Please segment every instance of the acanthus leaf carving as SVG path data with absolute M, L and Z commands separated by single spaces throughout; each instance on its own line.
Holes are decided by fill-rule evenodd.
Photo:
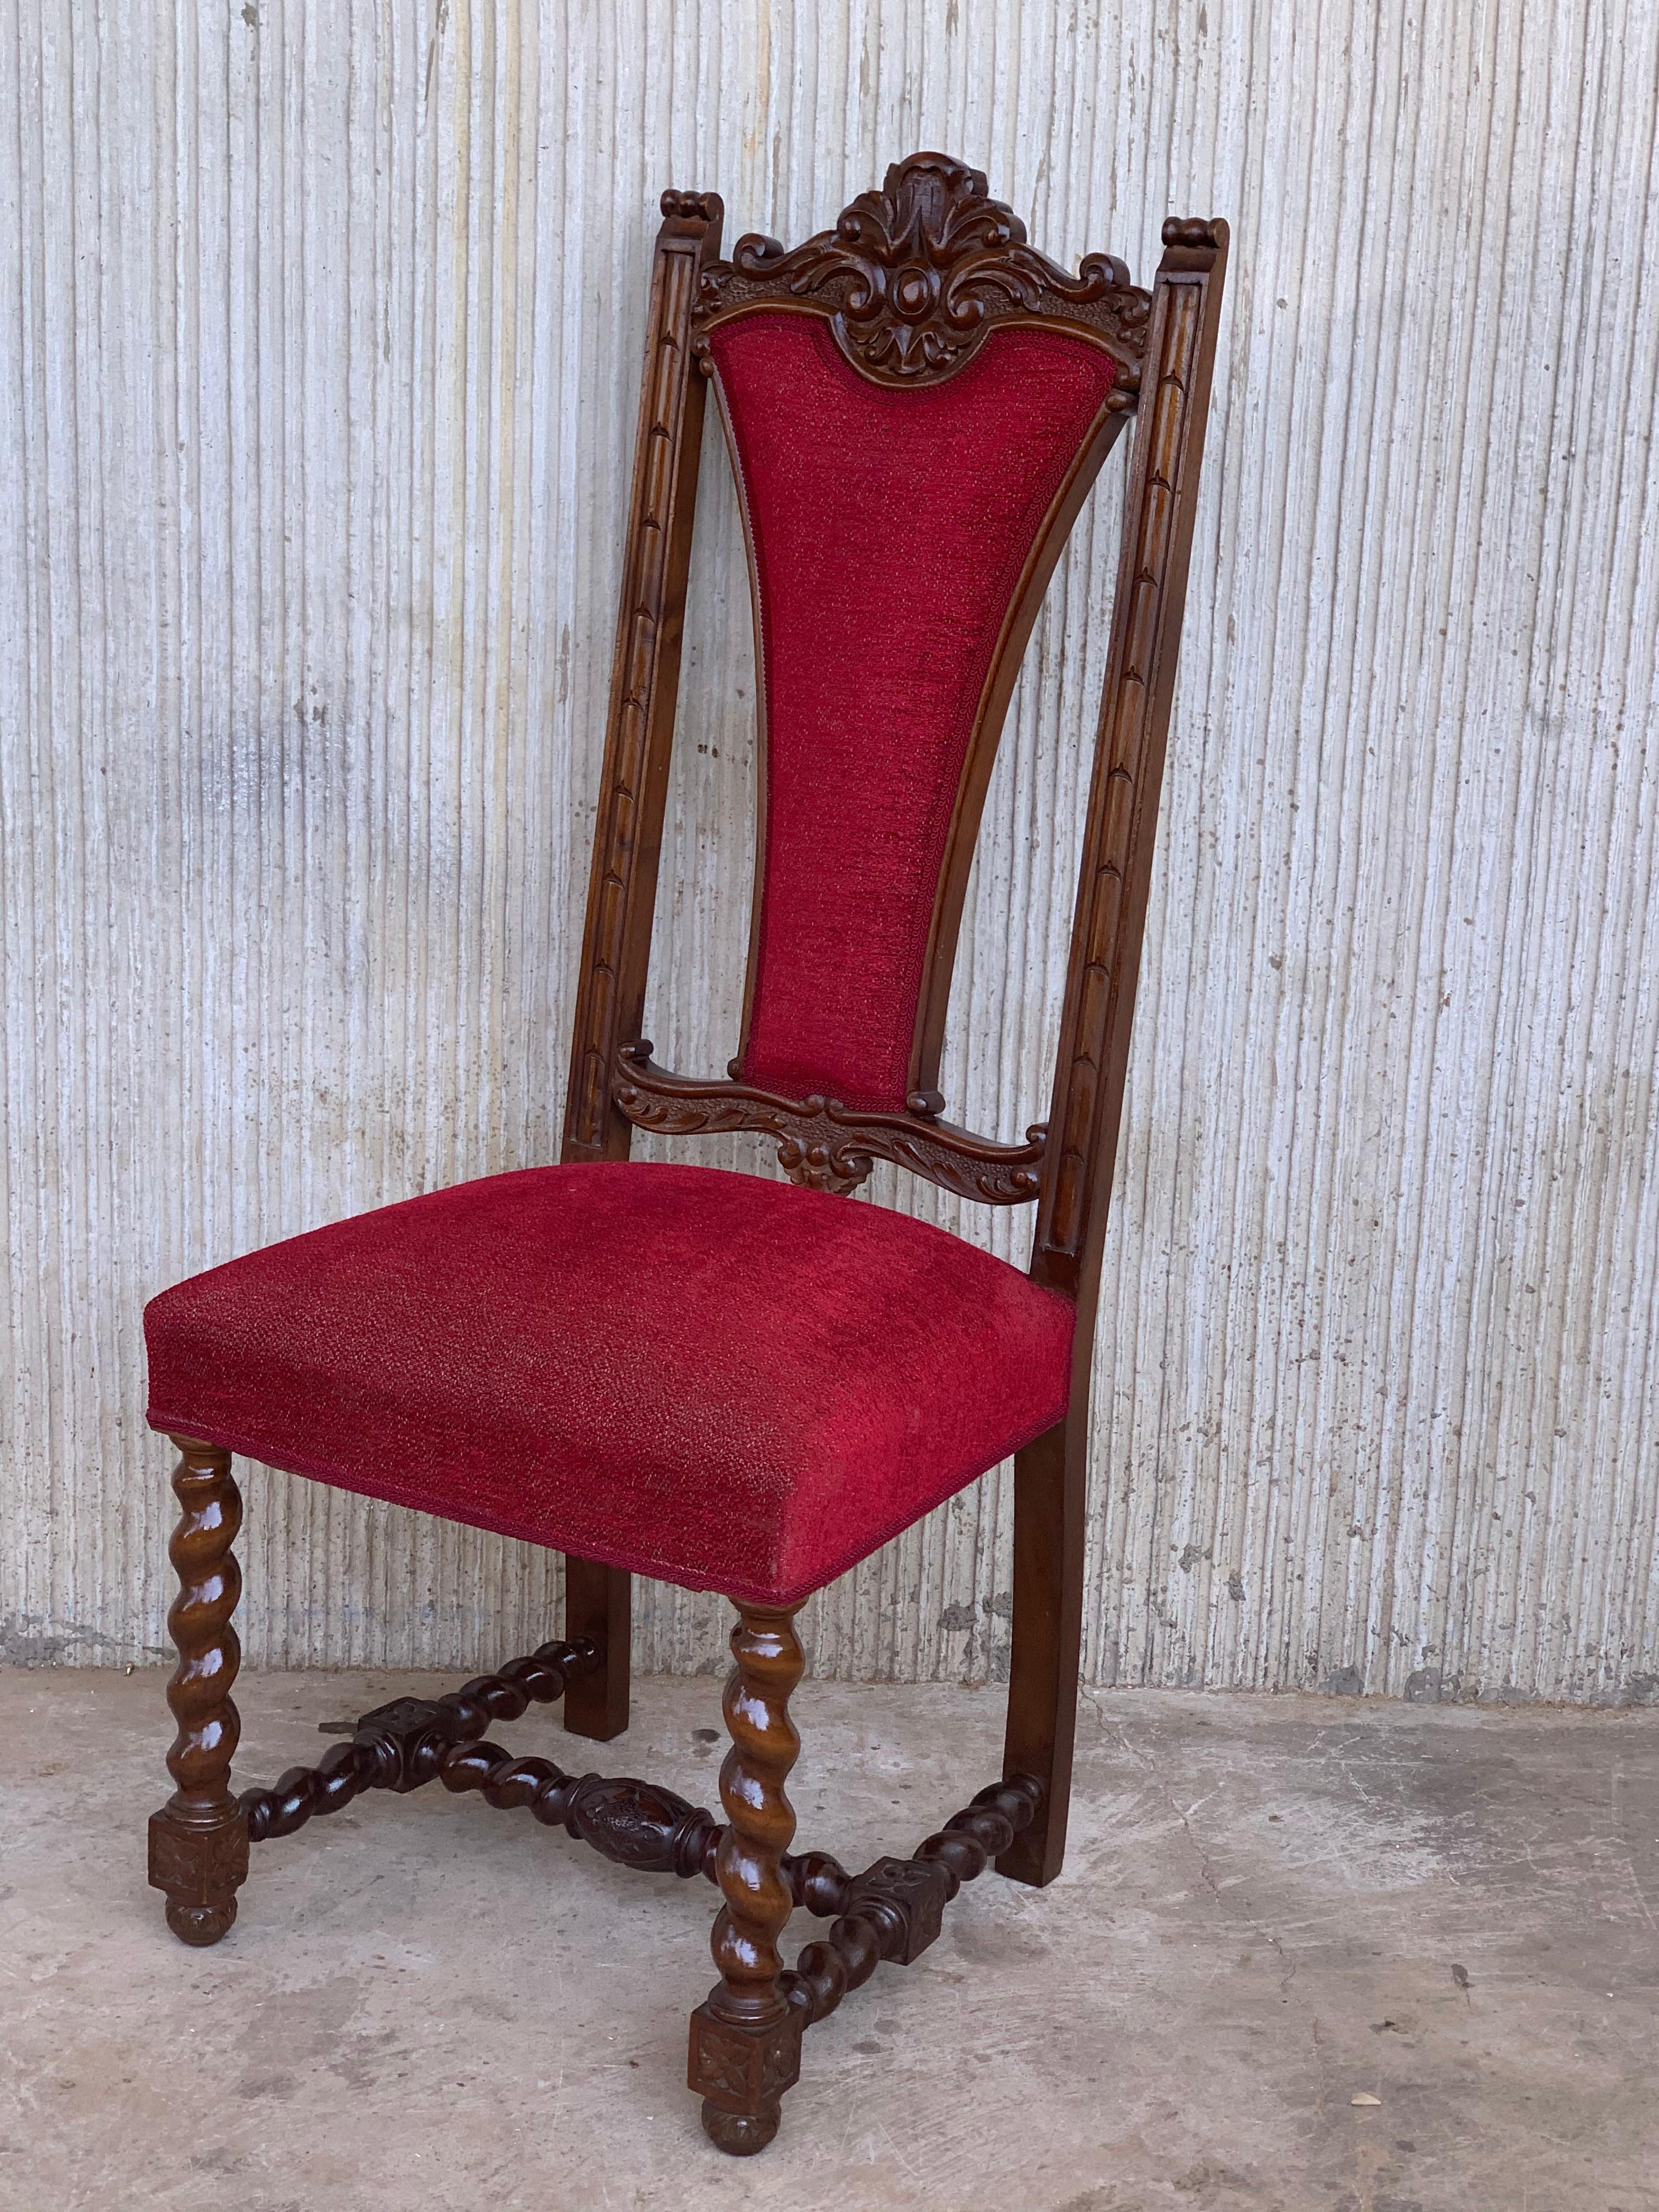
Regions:
M 613 1098 L 617 1108 L 632 1124 L 657 1134 L 682 1135 L 752 1131 L 777 1138 L 779 1164 L 796 1184 L 845 1195 L 865 1180 L 878 1158 L 906 1167 L 958 1195 L 992 1203 L 1020 1204 L 1037 1198 L 1048 1137 L 1043 1124 L 1028 1129 L 1024 1145 L 1005 1146 L 925 1114 L 864 1112 L 817 1094 L 798 1102 L 735 1081 L 706 1081 L 682 1077 L 653 1065 L 648 1040 L 622 1045 L 613 1072 Z
M 740 239 L 729 262 L 710 263 L 702 274 L 697 312 L 700 325 L 728 311 L 774 301 L 813 303 L 829 309 L 832 334 L 853 364 L 879 382 L 912 386 L 939 380 L 963 365 L 999 321 L 1054 316 L 1085 327 L 1114 353 L 1118 371 L 1109 406 L 1133 407 L 1150 314 L 1150 295 L 1130 284 L 1124 264 L 1108 254 L 1089 254 L 1072 276 L 1029 244 L 1023 222 L 1006 204 L 989 197 L 986 175 L 945 155 L 923 151 L 889 167 L 882 191 L 862 193 L 842 211 L 833 228 L 791 249 L 757 234 Z
M 568 1790 L 565 1823 L 568 1833 L 588 1843 L 611 1861 L 636 1869 L 690 1875 L 698 1871 L 716 1826 L 712 1814 L 664 1787 L 634 1778 L 589 1775 L 581 1778 Z

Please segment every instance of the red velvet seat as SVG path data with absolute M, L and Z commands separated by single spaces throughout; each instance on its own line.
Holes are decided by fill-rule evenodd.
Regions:
M 622 1164 L 537 1168 L 442 1190 L 288 1240 L 180 1283 L 147 1308 L 152 1423 L 332 1484 L 739 1600 L 791 1603 L 831 1579 L 1063 1415 L 1075 1309 L 1002 1261 L 889 1209 L 698 1166 Z

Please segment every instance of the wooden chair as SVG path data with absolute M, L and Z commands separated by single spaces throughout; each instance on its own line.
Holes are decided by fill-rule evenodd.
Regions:
M 624 1865 L 716 1881 L 715 1987 L 691 2016 L 690 2081 L 715 2144 L 744 2154 L 771 2140 L 808 2027 L 886 1961 L 908 1965 L 938 1935 L 944 1905 L 986 1866 L 1040 1886 L 1061 1868 L 1079 1654 L 1089 1381 L 1095 1310 L 1225 258 L 1224 224 L 1171 220 L 1150 292 L 1104 255 L 1070 276 L 1039 255 L 978 172 L 924 152 L 794 251 L 751 236 L 720 260 L 720 200 L 669 191 L 657 240 L 618 634 L 561 1162 L 437 1192 L 288 1241 L 185 1281 L 148 1307 L 151 1422 L 177 1445 L 173 1796 L 149 1824 L 150 1875 L 185 1942 L 214 1943 L 231 1927 L 251 1849 L 376 1788 L 406 1791 L 434 1779 L 561 1826 Z M 401 1699 L 365 1717 L 319 1765 L 234 1796 L 236 1454 L 569 1553 L 565 1638 L 434 1701 Z M 799 1747 L 787 1705 L 804 1665 L 793 1621 L 805 1598 L 1012 1452 L 1017 1454 L 1012 1667 L 1003 1776 L 912 1853 L 852 1875 L 823 1853 L 795 1854 L 785 1781 Z M 954 950 L 982 800 L 1021 655 L 1059 550 L 1130 416 L 1139 416 L 1049 1123 L 1005 1145 L 952 1125 L 935 1088 Z M 725 1081 L 660 1069 L 641 1034 L 707 388 L 714 386 L 743 501 L 762 678 L 762 822 L 742 1042 Z M 562 1693 L 567 1729 L 603 1741 L 627 1726 L 630 1573 L 723 1591 L 736 1605 L 720 1821 L 664 1789 L 512 1757 L 485 1730 Z M 1030 1274 L 891 1209 L 842 1202 L 879 1158 L 988 1204 L 1036 1204 Z M 787 1183 L 692 1165 L 628 1164 L 633 1128 L 682 1134 L 748 1129 L 775 1136 Z M 834 1923 L 785 1971 L 777 1940 L 795 1905 Z

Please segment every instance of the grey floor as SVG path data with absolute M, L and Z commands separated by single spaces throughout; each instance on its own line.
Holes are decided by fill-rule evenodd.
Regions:
M 742 2166 L 707 2147 L 683 2081 L 686 2011 L 707 1987 L 710 1890 L 612 1869 L 580 1846 L 470 1798 L 374 1796 L 293 1838 L 258 1847 L 237 1929 L 216 1951 L 189 1953 L 168 1937 L 141 1870 L 143 1816 L 158 1799 L 161 1675 L 0 1672 L 0 2205 L 28 2212 L 406 2212 L 648 2207 L 939 2208 L 939 2212 L 1651 2212 L 1659 2201 L 1659 1715 L 1443 1710 L 1328 1700 L 1121 1692 L 1087 1700 L 1068 1868 L 1042 1895 L 984 1878 L 952 1906 L 942 1940 L 910 1971 L 887 1968 L 811 2036 L 777 2144 Z M 796 1701 L 808 1745 L 793 1789 L 803 1837 L 854 1863 L 921 1838 L 996 1768 L 1000 1712 L 995 1694 L 807 1685 Z M 379 1703 L 408 1676 L 244 1676 L 245 1782 L 319 1754 L 317 1721 Z M 631 1733 L 591 1763 L 655 1777 L 714 1802 L 713 1684 L 644 1681 Z M 496 1735 L 577 1764 L 553 1717 L 538 1712 Z

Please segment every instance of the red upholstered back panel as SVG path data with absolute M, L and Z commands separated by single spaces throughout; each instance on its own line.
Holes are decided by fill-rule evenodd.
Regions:
M 818 1092 L 863 1109 L 902 1109 L 932 913 L 967 746 L 998 637 L 1034 540 L 1111 389 L 1111 359 L 1080 337 L 1022 327 L 997 331 L 951 379 L 916 391 L 876 386 L 851 368 L 818 316 L 758 309 L 716 328 L 709 342 L 732 428 L 758 578 L 761 665 L 767 716 L 766 849 L 744 1079 L 798 1099 Z

